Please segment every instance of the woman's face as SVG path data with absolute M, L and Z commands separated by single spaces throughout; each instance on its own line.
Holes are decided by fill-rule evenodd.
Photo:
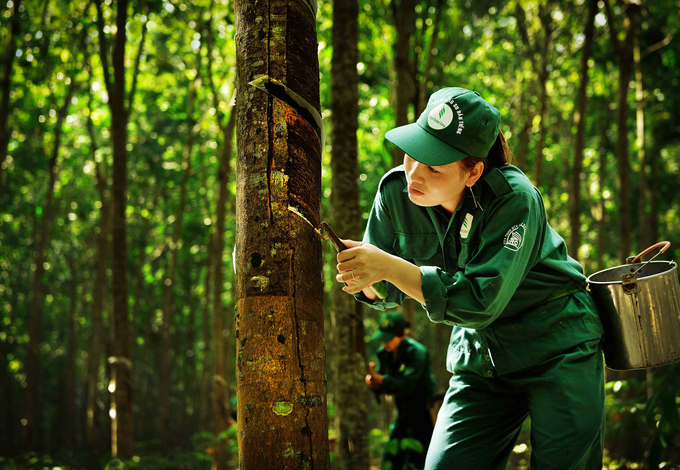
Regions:
M 414 204 L 424 207 L 429 207 L 441 205 L 447 212 L 453 213 L 461 200 L 466 187 L 474 184 L 481 175 L 484 166 L 480 162 L 471 172 L 465 172 L 459 162 L 438 166 L 427 166 L 404 154 L 404 165 L 408 187 L 409 198 Z

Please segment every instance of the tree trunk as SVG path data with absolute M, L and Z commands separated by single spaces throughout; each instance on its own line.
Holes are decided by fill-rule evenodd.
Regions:
M 331 189 L 331 206 L 334 228 L 341 237 L 356 240 L 361 240 L 361 217 L 359 201 L 357 149 L 358 89 L 358 77 L 356 65 L 358 61 L 358 0 L 335 0 L 333 11 L 333 51 L 331 70 L 332 121 L 331 138 L 332 142 L 331 167 L 332 172 Z M 335 342 L 334 369 L 336 429 L 338 433 L 337 443 L 338 469 L 357 470 L 370 468 L 367 389 L 364 381 L 366 363 L 363 327 L 363 311 L 354 298 L 342 291 L 342 284 L 334 282 L 332 286 L 334 338 Z
M 172 239 L 170 243 L 170 256 L 169 269 L 164 281 L 163 323 L 161 330 L 161 350 L 159 368 L 159 416 L 162 447 L 167 448 L 170 444 L 170 370 L 171 358 L 174 353 L 171 347 L 171 339 L 174 309 L 173 299 L 177 260 L 185 205 L 187 183 L 191 170 L 191 157 L 195 133 L 194 128 L 195 124 L 194 111 L 196 92 L 196 83 L 199 78 L 198 68 L 196 74 L 189 87 L 189 92 L 187 118 L 188 135 L 182 165 L 183 171 L 178 204 L 176 211 Z
M 150 221 L 146 219 L 142 229 L 142 234 L 138 243 L 139 256 L 137 265 L 135 271 L 135 285 L 131 326 L 130 345 L 130 349 L 133 357 L 137 357 L 135 353 L 136 347 L 136 333 L 135 325 L 150 325 L 149 318 L 140 319 L 140 306 L 141 298 L 145 282 L 143 270 L 145 265 L 146 255 L 145 251 L 147 243 L 146 237 L 150 229 Z M 144 377 L 147 372 L 146 365 L 143 360 L 135 370 L 133 375 L 135 381 L 138 385 L 138 397 L 140 397 L 138 403 L 144 403 L 144 399 L 148 392 L 148 388 L 141 386 L 144 382 Z M 135 413 L 135 422 L 138 424 L 135 428 L 136 437 L 143 440 L 144 432 L 144 410 L 140 405 Z M 147 335 L 145 326 L 143 351 L 146 347 Z
M 607 152 L 610 147 L 610 143 L 607 133 L 610 126 L 610 114 L 607 107 L 605 110 L 605 117 L 600 120 L 599 132 L 600 138 L 598 154 L 599 154 L 598 184 L 599 190 L 599 203 L 598 201 L 600 216 L 597 222 L 598 231 L 597 236 L 597 270 L 605 269 L 604 260 L 605 245 L 607 236 L 606 225 L 607 220 L 606 209 L 606 201 L 604 196 L 607 167 Z
M 391 4 L 396 34 L 396 39 L 393 45 L 394 63 L 396 82 L 394 89 L 395 128 L 408 124 L 408 112 L 409 104 L 413 102 L 413 98 L 416 91 L 414 79 L 415 68 L 411 56 L 412 45 L 411 38 L 415 31 L 416 16 L 415 11 L 416 0 L 392 0 Z M 402 164 L 403 158 L 403 151 L 395 146 L 392 152 L 392 167 Z
M 580 75 L 579 79 L 580 83 L 576 101 L 576 107 L 574 115 L 574 124 L 576 128 L 574 162 L 571 181 L 571 189 L 568 193 L 570 198 L 570 214 L 571 236 L 569 252 L 574 259 L 578 259 L 578 254 L 581 243 L 581 224 L 580 220 L 581 208 L 581 179 L 583 175 L 583 158 L 585 143 L 585 127 L 587 103 L 587 87 L 589 79 L 588 64 L 591 55 L 594 33 L 594 18 L 598 11 L 597 0 L 590 0 L 588 6 L 588 15 L 585 30 L 585 40 L 582 52 Z
M 653 244 L 656 241 L 651 239 L 649 231 L 650 221 L 647 215 L 648 195 L 646 146 L 644 109 L 646 102 L 641 61 L 640 40 L 639 34 L 636 33 L 634 51 L 634 63 L 636 90 L 636 133 L 637 137 L 636 142 L 639 163 L 640 167 L 639 174 L 639 178 L 640 184 L 638 202 L 638 226 L 640 227 L 639 236 L 640 252 Z
M 111 114 L 111 137 L 113 149 L 113 177 L 112 200 L 113 207 L 112 228 L 112 284 L 113 302 L 112 329 L 113 333 L 112 356 L 107 360 L 111 365 L 111 380 L 109 388 L 111 395 L 111 452 L 113 457 L 131 458 L 134 451 L 134 423 L 132 407 L 133 378 L 132 373 L 132 357 L 129 338 L 128 299 L 126 218 L 125 213 L 127 198 L 127 134 L 128 112 L 125 106 L 125 47 L 127 39 L 127 18 L 128 0 L 119 0 L 117 4 L 116 23 L 117 30 L 113 49 L 112 62 L 114 82 L 110 81 L 108 67 L 107 51 L 101 20 L 101 4 L 97 3 L 100 25 L 100 42 L 103 46 L 100 51 L 105 79 L 110 98 L 109 103 Z
M 638 10 L 637 5 L 631 3 L 627 5 L 625 12 L 626 16 L 624 24 L 626 30 L 624 40 L 619 42 L 614 24 L 614 18 L 609 5 L 609 1 L 605 0 L 604 3 L 609 27 L 611 40 L 619 60 L 619 84 L 617 98 L 617 113 L 616 120 L 618 132 L 616 150 L 618 185 L 617 191 L 618 199 L 620 246 L 620 262 L 623 264 L 628 256 L 632 254 L 631 213 L 631 172 L 629 159 L 627 118 L 629 110 L 628 105 L 628 92 L 630 80 L 633 73 L 633 37 L 636 25 L 636 18 Z
M 39 376 L 40 372 L 39 353 L 41 338 L 41 324 L 43 296 L 42 281 L 45 270 L 44 265 L 50 238 L 49 234 L 52 217 L 52 206 L 54 194 L 54 187 L 59 170 L 58 158 L 61 142 L 62 128 L 76 85 L 76 81 L 72 80 L 63 104 L 57 112 L 57 120 L 55 124 L 55 135 L 52 153 L 48 166 L 48 172 L 49 176 L 46 195 L 39 232 L 35 234 L 34 241 L 35 245 L 34 258 L 35 272 L 32 285 L 31 295 L 29 329 L 29 337 L 26 366 L 27 375 L 26 400 L 26 423 L 25 428 L 26 443 L 28 451 L 39 450 L 36 431 L 40 424 L 40 397 Z
M 75 440 L 76 428 L 75 430 L 76 402 L 75 396 L 76 382 L 75 378 L 76 370 L 76 349 L 77 345 L 76 328 L 75 322 L 77 314 L 78 304 L 78 295 L 77 262 L 75 258 L 69 259 L 69 265 L 71 276 L 71 301 L 68 319 L 68 351 L 66 360 L 67 364 L 66 371 L 66 387 L 65 414 L 66 418 L 62 424 L 62 431 L 64 438 L 64 447 L 71 451 L 75 448 Z
M 230 169 L 229 163 L 233 152 L 233 134 L 236 123 L 236 110 L 232 108 L 228 124 L 223 130 L 223 139 L 218 178 L 218 185 L 216 211 L 216 224 L 212 246 L 213 254 L 213 338 L 213 374 L 212 381 L 213 417 L 214 432 L 216 436 L 228 429 L 228 418 L 227 389 L 229 385 L 225 372 L 224 340 L 225 336 L 225 312 L 222 298 L 224 287 L 224 264 L 223 260 L 226 207 L 229 196 L 228 186 Z M 225 469 L 227 464 L 227 450 L 225 440 L 217 441 L 214 457 L 217 470 Z
M 654 143 L 649 160 L 650 168 L 650 212 L 649 216 L 650 224 L 649 228 L 650 232 L 650 237 L 653 243 L 659 240 L 659 226 L 658 203 L 659 190 L 658 189 L 658 159 L 660 151 L 655 141 Z
M 94 265 L 93 298 L 91 309 L 91 330 L 88 344 L 86 389 L 86 420 L 85 429 L 88 457 L 88 469 L 93 470 L 98 468 L 99 442 L 101 430 L 100 426 L 99 391 L 100 370 L 104 336 L 103 313 L 104 300 L 107 294 L 107 276 L 106 272 L 108 261 L 110 231 L 112 215 L 108 192 L 106 160 L 96 163 L 96 182 L 101 202 L 99 231 L 97 235 L 97 244 Z M 96 162 L 95 156 L 97 148 L 94 129 L 91 117 L 92 113 L 90 105 L 90 117 L 88 117 L 87 126 L 90 139 L 90 153 L 92 160 Z
M 315 230 L 320 221 L 321 161 L 323 130 L 320 120 L 319 78 L 315 13 L 305 0 L 270 2 L 236 3 L 237 88 L 238 121 L 236 274 L 237 286 L 237 370 L 238 440 L 242 470 L 298 468 L 329 469 L 323 313 L 323 292 L 321 242 Z M 261 80 L 258 88 L 248 84 L 258 76 Z
M 210 308 L 210 299 L 212 274 L 212 240 L 214 237 L 208 232 L 207 254 L 206 261 L 206 275 L 204 287 L 203 308 L 202 333 L 203 342 L 202 357 L 202 361 L 199 397 L 199 431 L 211 430 L 212 428 L 209 422 L 209 411 L 211 402 L 210 383 L 210 363 L 209 359 L 211 348 L 210 333 L 211 329 Z
M 20 34 L 20 13 L 21 0 L 14 0 L 14 9 L 11 16 L 11 24 L 9 28 L 7 44 L 2 60 L 3 66 L 4 64 L 0 86 L 0 191 L 0 202 L 2 201 L 3 187 L 3 170 L 8 151 L 8 147 L 10 135 L 8 127 L 8 120 L 10 112 L 10 106 L 9 108 L 13 63 L 16 56 L 17 44 L 17 38 Z
M 517 151 L 515 154 L 516 160 L 512 163 L 523 171 L 526 171 L 526 163 L 531 132 L 533 124 L 533 119 L 534 113 L 530 113 L 531 104 L 530 102 L 533 95 L 533 89 L 536 83 L 532 81 L 529 89 L 524 91 L 522 94 L 522 99 L 519 108 L 520 113 L 526 116 L 518 133 L 518 144 Z
M 533 167 L 533 183 L 536 187 L 540 187 L 543 159 L 543 155 L 548 125 L 547 121 L 548 117 L 547 107 L 548 109 L 547 82 L 549 77 L 548 62 L 548 57 L 553 29 L 549 10 L 541 7 L 539 13 L 544 32 L 543 42 L 541 48 L 541 63 L 537 78 L 540 89 L 540 95 L 539 100 L 540 106 L 539 117 L 540 115 L 539 131 L 539 135 L 536 152 L 536 156 Z
M 186 294 L 189 300 L 189 311 L 185 336 L 185 343 L 186 347 L 182 349 L 184 353 L 184 385 L 183 389 L 184 397 L 184 408 L 183 413 L 184 419 L 183 430 L 183 434 L 187 437 L 196 432 L 197 416 L 197 402 L 196 397 L 198 392 L 197 381 L 198 379 L 195 332 L 196 313 L 197 305 L 193 297 L 193 291 L 194 279 L 192 278 L 191 261 L 189 257 L 185 257 L 183 271 L 184 283 Z M 198 272 L 200 278 L 200 269 Z
M 418 89 L 418 94 L 414 111 L 414 116 L 417 118 L 426 107 L 428 99 L 428 92 L 430 88 L 429 83 L 434 60 L 440 25 L 441 18 L 443 10 L 447 7 L 445 0 L 437 0 L 435 17 L 433 21 L 433 25 L 430 43 L 429 45 L 425 68 L 423 71 L 423 80 Z

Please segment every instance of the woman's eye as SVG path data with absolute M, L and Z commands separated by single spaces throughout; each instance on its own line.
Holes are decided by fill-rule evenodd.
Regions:
M 439 173 L 439 171 L 434 168 L 435 167 L 429 166 L 428 167 L 430 171 L 430 172 L 435 173 Z

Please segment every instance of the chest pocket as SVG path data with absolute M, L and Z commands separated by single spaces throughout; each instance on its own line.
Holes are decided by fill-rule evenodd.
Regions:
M 461 240 L 461 246 L 458 259 L 458 268 L 465 268 L 469 261 L 476 252 L 479 244 L 478 242 L 467 240 Z
M 438 239 L 436 234 L 410 234 L 397 232 L 395 235 L 394 245 L 394 249 L 397 255 L 402 258 L 413 262 L 418 266 L 423 266 L 432 265 L 439 245 Z

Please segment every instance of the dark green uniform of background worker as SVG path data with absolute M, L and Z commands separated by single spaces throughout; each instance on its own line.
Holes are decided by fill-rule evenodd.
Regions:
M 425 465 L 426 470 L 472 469 L 477 470 L 504 469 L 525 419 L 531 417 L 531 470 L 602 469 L 604 409 L 604 380 L 601 344 L 603 330 L 579 263 L 567 256 L 565 241 L 548 225 L 542 196 L 519 169 L 506 163 L 511 153 L 499 128 L 499 111 L 475 92 L 459 88 L 446 88 L 435 92 L 417 122 L 388 131 L 385 137 L 405 152 L 404 165 L 389 171 L 381 180 L 362 242 L 346 240 L 348 249 L 338 254 L 338 280 L 348 284 L 344 289 L 377 310 L 399 305 L 407 295 L 423 304 L 431 321 L 453 325 L 446 366 L 453 375 L 437 419 Z M 380 301 L 369 286 L 384 281 L 389 289 L 388 297 Z
M 374 363 L 369 363 L 369 373 L 366 377 L 366 384 L 373 389 L 385 394 L 394 395 L 398 414 L 390 429 L 389 439 L 383 454 L 382 470 L 419 470 L 423 468 L 433 428 L 432 420 L 428 406 L 428 401 L 435 392 L 435 384 L 431 371 L 431 362 L 429 353 L 423 345 L 404 335 L 408 324 L 400 312 L 390 311 L 380 317 L 378 330 L 373 337 L 372 341 L 379 341 L 383 345 L 377 352 L 379 364 L 376 372 Z

